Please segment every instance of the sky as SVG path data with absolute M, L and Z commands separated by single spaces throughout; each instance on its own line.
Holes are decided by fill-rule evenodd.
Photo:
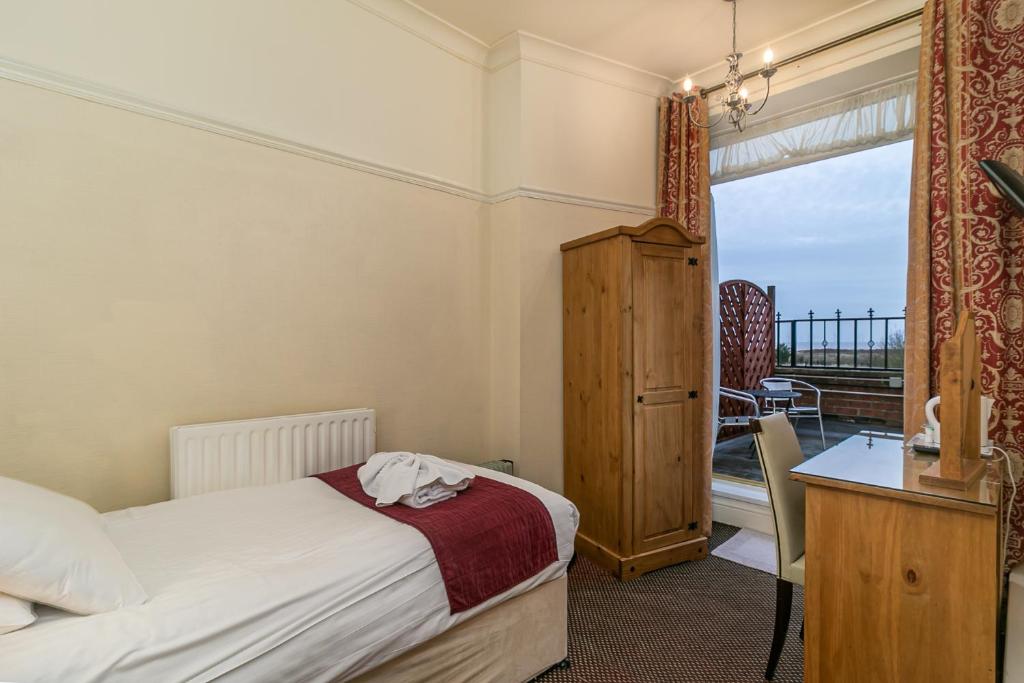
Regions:
M 816 316 L 834 317 L 837 308 L 846 316 L 866 316 L 870 307 L 877 315 L 902 316 L 904 308 L 912 141 L 905 141 L 713 186 L 721 282 L 733 278 L 750 280 L 763 287 L 776 285 L 776 310 L 785 318 L 805 318 L 812 308 Z

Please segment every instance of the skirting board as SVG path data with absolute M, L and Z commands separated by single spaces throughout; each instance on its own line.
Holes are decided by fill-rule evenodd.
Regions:
M 708 539 L 703 535 L 671 545 L 630 556 L 624 556 L 608 549 L 582 534 L 578 533 L 575 540 L 576 552 L 587 557 L 593 562 L 611 573 L 623 582 L 638 578 L 651 571 L 667 566 L 705 558 L 708 554 Z
M 767 496 L 767 490 L 761 486 L 741 483 L 731 480 L 715 478 L 712 482 L 712 516 L 714 521 L 738 527 L 750 529 L 774 536 L 775 531 Z

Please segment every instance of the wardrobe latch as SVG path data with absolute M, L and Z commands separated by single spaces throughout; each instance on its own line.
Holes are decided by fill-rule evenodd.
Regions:
M 636 401 L 637 399 L 637 403 L 643 403 L 643 395 L 638 395 Z
M 698 396 L 698 391 L 696 390 L 692 390 L 688 392 L 688 398 L 691 399 L 696 399 Z

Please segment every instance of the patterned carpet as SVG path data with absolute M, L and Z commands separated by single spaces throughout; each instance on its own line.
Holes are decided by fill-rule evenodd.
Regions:
M 535 680 L 545 683 L 736 683 L 763 681 L 774 619 L 775 576 L 713 556 L 698 562 L 686 563 L 656 571 L 628 583 L 621 583 L 582 557 L 569 574 L 569 668 L 550 671 Z M 799 633 L 803 612 L 803 591 L 796 587 L 789 636 L 773 681 L 780 683 L 802 682 L 803 651 Z M 713 549 L 739 530 L 715 523 L 711 543 Z

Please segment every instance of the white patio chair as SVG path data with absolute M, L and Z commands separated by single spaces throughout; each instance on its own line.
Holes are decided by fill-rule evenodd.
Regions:
M 727 427 L 746 427 L 750 425 L 751 421 L 761 417 L 760 407 L 756 398 L 751 394 L 738 390 L 725 387 L 720 387 L 720 396 L 745 403 L 750 405 L 752 409 L 752 414 L 747 415 L 729 416 L 718 415 L 718 427 L 716 433 L 716 440 L 722 428 Z
M 823 425 L 823 418 L 821 408 L 821 391 L 815 385 L 799 380 L 770 377 L 761 380 L 761 384 L 764 389 L 771 391 L 795 391 L 794 387 L 806 388 L 814 392 L 815 396 L 814 405 L 798 405 L 794 399 L 768 399 L 770 413 L 785 412 L 795 423 L 802 418 L 818 418 L 823 450 L 827 447 Z M 783 406 L 779 408 L 778 401 L 784 401 Z

